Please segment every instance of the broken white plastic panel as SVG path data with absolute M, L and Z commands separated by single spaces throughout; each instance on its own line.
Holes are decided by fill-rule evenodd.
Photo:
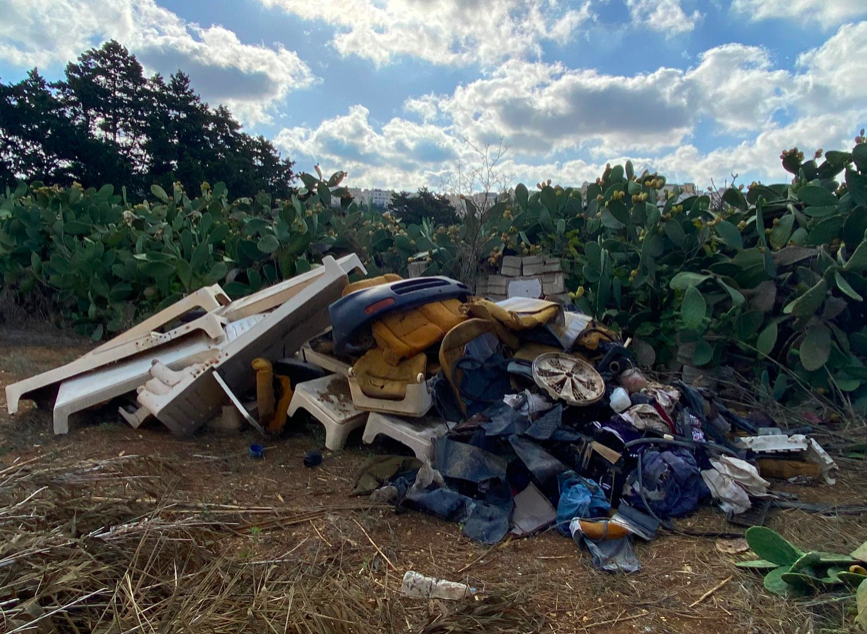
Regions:
M 814 438 L 808 438 L 809 445 L 805 457 L 806 461 L 817 463 L 820 467 L 823 478 L 827 484 L 834 485 L 836 480 L 832 477 L 831 473 L 838 470 L 838 466 L 831 457 Z
M 406 393 L 404 399 L 400 400 L 383 399 L 371 397 L 365 394 L 359 384 L 358 379 L 351 367 L 348 372 L 348 378 L 353 404 L 360 410 L 413 417 L 420 417 L 425 415 L 432 406 L 432 395 L 422 373 L 418 375 L 416 383 L 406 385 Z
M 190 340 L 194 338 L 199 341 L 205 336 L 211 346 L 217 346 L 224 338 L 225 319 L 209 314 L 166 333 L 147 333 L 140 337 L 119 342 L 114 340 L 70 363 L 10 385 L 6 387 L 7 407 L 10 414 L 14 415 L 18 410 L 20 399 L 40 391 L 45 392 L 64 381 L 80 378 L 101 368 L 106 368 L 125 361 L 136 363 L 144 359 L 144 368 L 146 373 L 152 359 L 157 359 L 169 364 L 166 360 L 178 347 L 188 346 Z M 89 381 L 78 385 L 89 385 Z M 134 385 L 130 390 L 134 390 L 138 385 Z
M 301 349 L 301 355 L 304 361 L 314 364 L 325 370 L 345 377 L 349 377 L 349 372 L 351 365 L 342 361 L 336 357 L 315 351 L 306 343 Z
M 351 395 L 345 378 L 338 375 L 329 376 L 300 383 L 295 386 L 293 396 L 288 409 L 288 415 L 293 417 L 300 408 L 307 411 L 325 427 L 327 448 L 334 451 L 342 449 L 350 433 L 355 429 L 365 424 L 369 414 L 353 407 Z
M 765 435 L 761 436 L 742 437 L 737 440 L 753 452 L 760 453 L 799 452 L 807 451 L 809 444 L 806 437 L 802 435 L 794 435 L 790 436 L 782 435 Z
M 325 267 L 317 267 L 304 274 L 296 276 L 243 298 L 234 301 L 217 312 L 231 321 L 255 314 L 264 313 L 283 304 L 309 285 L 325 272 Z M 356 270 L 366 275 L 367 271 L 356 254 L 351 254 L 335 260 L 337 264 L 347 275 Z
M 68 434 L 68 419 L 71 414 L 134 391 L 148 380 L 153 361 L 157 359 L 167 367 L 179 368 L 215 356 L 220 349 L 210 337 L 202 333 L 197 333 L 192 336 L 183 338 L 161 347 L 156 351 L 135 356 L 127 359 L 63 381 L 58 390 L 53 409 L 54 434 Z
M 445 434 L 448 430 L 447 424 L 437 417 L 431 417 L 410 421 L 391 415 L 373 412 L 369 415 L 363 436 L 363 442 L 370 445 L 381 434 L 389 437 L 406 446 L 412 450 L 417 458 L 424 461 L 432 461 L 434 456 L 434 440 Z
M 120 344 L 151 334 L 155 331 L 171 323 L 192 310 L 201 309 L 208 313 L 230 303 L 230 299 L 219 285 L 213 285 L 198 290 L 185 297 L 95 349 L 88 354 L 97 354 L 115 347 Z
M 251 371 L 251 362 L 257 358 L 276 359 L 288 357 L 295 353 L 303 343 L 320 332 L 329 323 L 328 306 L 339 298 L 343 289 L 348 283 L 348 278 L 342 267 L 331 257 L 325 257 L 322 267 L 298 277 L 312 280 L 286 301 L 222 347 L 214 358 L 185 370 L 183 379 L 173 385 L 168 394 L 157 394 L 146 385 L 138 394 L 138 402 L 176 433 L 187 434 L 192 432 L 217 413 L 226 400 L 226 393 L 212 375 L 217 371 L 226 386 L 235 393 L 241 393 L 253 385 L 255 373 Z

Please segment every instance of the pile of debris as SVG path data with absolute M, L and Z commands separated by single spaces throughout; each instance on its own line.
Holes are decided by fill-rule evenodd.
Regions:
M 538 297 L 510 297 L 497 302 L 473 296 L 465 284 L 443 277 L 401 278 L 393 274 L 349 283 L 350 272 L 367 273 L 355 254 L 338 260 L 326 256 L 323 266 L 245 298 L 231 302 L 218 286 L 203 289 L 72 363 L 7 387 L 8 408 L 14 414 L 22 397 L 53 403 L 55 433 L 67 433 L 70 413 L 118 398 L 136 404 L 119 410 L 134 427 L 152 416 L 176 433 L 189 434 L 211 419 L 237 427 L 247 423 L 263 433 L 278 433 L 302 409 L 325 427 L 327 449 L 340 450 L 352 430 L 363 427 L 366 444 L 383 434 L 408 447 L 415 456 L 375 456 L 360 470 L 351 492 L 460 523 L 465 536 L 493 545 L 510 533 L 523 537 L 552 527 L 591 551 L 596 566 L 609 571 L 635 571 L 641 566 L 632 549 L 633 538 L 652 540 L 657 530 L 712 498 L 736 524 L 760 523 L 773 495 L 767 478 L 831 480 L 836 464 L 813 438 L 780 430 L 767 417 L 752 419 L 730 409 L 711 393 L 680 382 L 661 384 L 645 378 L 617 333 L 563 304 Z

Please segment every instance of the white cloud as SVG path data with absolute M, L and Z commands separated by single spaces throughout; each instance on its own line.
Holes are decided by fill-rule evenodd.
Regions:
M 711 118 L 728 131 L 754 130 L 767 124 L 771 116 L 777 111 L 786 107 L 789 102 L 787 96 L 790 91 L 791 74 L 783 70 L 773 70 L 768 51 L 762 47 L 728 44 L 705 51 L 700 57 L 700 65 L 686 72 L 684 78 L 691 92 L 690 103 L 703 115 Z
M 583 0 L 572 8 L 565 8 L 570 4 L 555 0 L 358 0 L 260 0 L 265 6 L 278 8 L 308 20 L 319 20 L 337 28 L 332 44 L 343 56 L 354 55 L 371 60 L 378 65 L 384 65 L 403 55 L 414 56 L 436 64 L 463 65 L 474 63 L 489 65 L 510 57 L 539 57 L 543 41 L 554 41 L 561 45 L 568 43 L 577 28 L 591 18 L 590 0 Z
M 170 74 L 181 68 L 191 76 L 195 88 L 213 105 L 225 102 L 241 120 L 251 123 L 270 120 L 272 109 L 292 90 L 308 86 L 316 80 L 311 70 L 295 53 L 280 46 L 270 47 L 243 44 L 234 32 L 220 26 L 205 27 L 185 21 L 153 0 L 6 0 L 3 19 L 0 23 L 0 58 L 16 66 L 44 66 L 73 60 L 83 51 L 108 39 L 115 39 L 129 48 L 148 70 Z
M 664 33 L 668 37 L 692 31 L 703 15 L 697 10 L 688 15 L 681 6 L 681 0 L 625 0 L 633 23 L 646 25 L 650 29 Z
M 856 24 L 844 25 L 821 46 L 799 55 L 797 59 L 797 66 L 804 69 L 804 73 L 798 76 L 798 89 L 803 99 L 804 106 L 816 111 L 823 111 L 861 104 L 867 101 L 867 33 L 867 21 Z
M 348 114 L 323 121 L 316 128 L 300 127 L 283 129 L 274 140 L 276 146 L 292 156 L 305 155 L 335 171 L 340 169 L 350 173 L 349 183 L 412 190 L 424 184 L 438 186 L 442 177 L 466 151 L 465 145 L 445 129 L 435 125 L 414 123 L 405 119 L 395 118 L 383 125 L 380 131 L 376 131 L 370 121 L 368 109 L 360 105 L 349 107 Z M 302 164 L 301 169 L 310 169 Z
M 488 76 L 457 88 L 452 95 L 425 97 L 408 101 L 404 109 L 431 118 L 437 113 L 448 116 L 455 129 L 479 142 L 504 137 L 519 152 L 546 153 L 590 147 L 594 154 L 633 151 L 656 151 L 682 143 L 693 131 L 700 117 L 712 118 L 722 129 L 730 132 L 756 130 L 769 123 L 774 113 L 787 107 L 792 75 L 786 71 L 773 69 L 767 50 L 761 48 L 732 44 L 711 49 L 702 55 L 698 66 L 687 70 L 662 67 L 651 73 L 641 73 L 630 76 L 603 74 L 593 70 L 573 70 L 558 64 L 533 63 L 515 60 L 504 63 Z
M 403 106 L 404 111 L 419 115 L 425 121 L 433 120 L 438 116 L 439 110 L 437 103 L 437 98 L 433 93 L 416 98 L 410 98 L 405 101 Z
M 452 95 L 430 95 L 406 101 L 404 110 L 421 115 L 425 121 L 443 121 L 453 132 L 483 143 L 504 137 L 516 152 L 543 155 L 584 148 L 594 156 L 620 155 L 627 152 L 658 153 L 688 141 L 700 120 L 710 121 L 717 131 L 740 135 L 774 128 L 777 120 L 844 111 L 867 102 L 867 58 L 860 52 L 867 50 L 867 21 L 856 25 L 844 25 L 824 45 L 799 56 L 795 72 L 776 68 L 768 49 L 730 43 L 703 52 L 697 65 L 686 70 L 662 67 L 653 72 L 630 75 L 604 74 L 594 70 L 569 69 L 562 65 L 509 60 L 485 77 L 456 88 Z
M 732 174 L 750 174 L 767 181 L 784 181 L 790 178 L 783 169 L 779 157 L 781 150 L 796 146 L 809 156 L 817 149 L 847 149 L 851 147 L 855 127 L 867 119 L 867 107 L 849 111 L 812 117 L 805 117 L 785 126 L 777 126 L 735 146 L 719 148 L 704 154 L 692 145 L 686 145 L 669 154 L 653 159 L 637 159 L 675 178 L 692 181 L 702 186 L 710 184 L 711 179 L 715 179 L 718 185 Z
M 812 23 L 817 22 L 824 28 L 829 28 L 867 14 L 867 4 L 862 0 L 733 0 L 731 7 L 733 12 L 738 13 L 752 21 L 758 21 L 774 18 L 795 20 L 808 26 Z
M 479 142 L 505 137 L 517 151 L 543 153 L 599 144 L 608 146 L 650 149 L 679 143 L 692 128 L 696 116 L 688 102 L 688 95 L 683 89 L 683 72 L 664 68 L 653 73 L 628 76 L 605 75 L 592 70 L 572 70 L 558 64 L 529 63 L 513 60 L 502 65 L 491 76 L 457 88 L 452 96 L 440 97 L 438 105 L 441 111 L 449 116 L 456 129 Z
M 549 178 L 555 183 L 578 186 L 595 180 L 603 171 L 606 163 L 614 164 L 632 160 L 638 172 L 647 169 L 665 174 L 670 182 L 692 182 L 701 187 L 715 183 L 719 186 L 734 174 L 740 175 L 739 182 L 756 178 L 765 182 L 784 182 L 791 177 L 782 169 L 779 156 L 782 149 L 797 146 L 808 156 L 818 149 L 845 149 L 851 146 L 855 128 L 867 121 L 867 107 L 838 113 L 803 118 L 784 126 L 774 126 L 742 142 L 705 152 L 689 143 L 659 154 L 625 153 L 599 154 L 594 161 L 575 159 L 564 161 L 532 161 L 532 155 L 508 152 L 499 166 L 499 173 L 513 175 L 513 183 L 523 182 L 529 186 Z M 294 156 L 305 155 L 327 167 L 327 171 L 348 170 L 347 184 L 354 186 L 414 190 L 421 186 L 440 189 L 445 176 L 454 169 L 459 158 L 465 165 L 477 165 L 477 158 L 469 147 L 442 128 L 394 119 L 377 132 L 368 121 L 369 112 L 361 106 L 354 106 L 347 115 L 326 121 L 315 129 L 303 128 L 284 129 L 276 139 L 277 146 Z M 310 165 L 301 165 L 300 169 L 310 169 Z
M 472 155 L 462 138 L 481 144 L 503 138 L 512 147 L 501 167 L 529 184 L 546 177 L 571 185 L 595 178 L 607 162 L 631 157 L 636 166 L 647 166 L 669 175 L 673 179 L 708 184 L 712 178 L 720 183 L 734 172 L 768 180 L 785 179 L 778 157 L 782 149 L 797 145 L 808 154 L 819 148 L 846 148 L 867 117 L 867 58 L 858 53 L 867 49 L 867 23 L 843 26 L 821 46 L 800 56 L 794 71 L 775 69 L 767 49 L 730 43 L 702 53 L 698 65 L 686 70 L 663 68 L 651 73 L 622 76 L 517 60 L 507 61 L 487 76 L 456 88 L 451 95 L 426 95 L 406 100 L 403 111 L 420 117 L 421 123 L 395 117 L 379 130 L 371 123 L 368 110 L 360 105 L 352 107 L 347 115 L 330 119 L 314 127 L 283 130 L 277 142 L 293 156 L 306 155 L 351 172 L 356 184 L 399 188 L 436 187 L 458 159 L 472 163 Z M 740 140 L 706 152 L 709 139 L 695 140 L 697 125 L 702 119 Z M 592 160 L 555 161 L 555 157 L 584 150 Z

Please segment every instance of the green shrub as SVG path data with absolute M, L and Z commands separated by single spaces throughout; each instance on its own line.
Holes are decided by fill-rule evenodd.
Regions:
M 76 331 L 98 339 L 121 330 L 200 286 L 218 283 L 234 298 L 308 269 L 326 254 L 358 253 L 372 274 L 406 271 L 408 260 L 427 261 L 427 273 L 467 278 L 467 270 L 495 272 L 503 254 L 544 253 L 562 258 L 574 301 L 583 310 L 636 339 L 636 350 L 659 367 L 684 363 L 708 369 L 725 364 L 759 380 L 764 397 L 782 400 L 807 389 L 867 409 L 867 324 L 864 298 L 867 294 L 867 144 L 857 144 L 851 152 L 827 152 L 822 160 L 805 160 L 797 148 L 782 153 L 783 166 L 794 175 L 792 183 L 737 188 L 687 197 L 665 190 L 665 178 L 657 174 L 634 174 L 632 164 L 609 166 L 586 193 L 541 182 L 532 193 L 521 184 L 483 214 L 468 214 L 461 225 L 410 224 L 350 202 L 339 171 L 327 179 L 302 173 L 303 186 L 288 200 L 273 200 L 266 194 L 230 201 L 224 184 L 203 185 L 201 195 L 192 199 L 177 185 L 170 194 L 155 185 L 152 200 L 133 205 L 107 185 L 100 190 L 22 185 L 0 197 L 0 267 L 3 289 L 25 304 L 29 293 L 46 294 Z
M 491 241 L 487 264 L 495 271 L 502 253 L 545 253 L 563 258 L 573 299 L 580 308 L 637 339 L 636 349 L 658 366 L 680 365 L 677 361 L 708 369 L 725 364 L 760 380 L 762 395 L 780 400 L 805 387 L 839 400 L 851 399 L 863 411 L 867 406 L 867 325 L 864 298 L 867 294 L 867 206 L 867 145 L 859 144 L 850 152 L 826 152 L 823 162 L 805 161 L 797 148 L 783 153 L 783 166 L 795 176 L 792 183 L 766 186 L 754 183 L 744 192 L 739 187 L 682 198 L 678 189 L 666 193 L 664 177 L 657 174 L 634 174 L 632 165 L 607 167 L 602 177 L 588 187 L 585 202 L 578 190 L 540 183 L 533 192 L 518 184 L 512 196 L 501 198 L 502 211 L 485 230 Z
M 98 190 L 74 186 L 67 189 L 22 184 L 0 197 L 0 269 L 3 287 L 25 303 L 30 292 L 48 294 L 62 317 L 79 333 L 98 339 L 121 330 L 204 285 L 221 284 L 230 297 L 239 297 L 306 270 L 326 253 L 358 252 L 366 257 L 374 271 L 399 269 L 403 260 L 391 243 L 398 229 L 395 222 L 385 226 L 379 213 L 361 210 L 338 185 L 343 176 L 339 172 L 326 180 L 303 174 L 304 186 L 289 200 L 272 201 L 266 193 L 230 202 L 224 184 L 203 185 L 201 196 L 191 199 L 178 184 L 170 194 L 157 185 L 152 188 L 153 199 L 133 206 L 109 184 Z M 344 196 L 339 210 L 330 205 L 332 196 Z

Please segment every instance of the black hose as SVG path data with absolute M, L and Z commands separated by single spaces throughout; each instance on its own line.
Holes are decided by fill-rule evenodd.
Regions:
M 705 441 L 701 442 L 691 440 L 684 438 L 664 438 L 646 437 L 630 441 L 624 444 L 624 448 L 628 449 L 634 446 L 642 444 L 662 444 L 678 446 L 690 449 L 703 448 L 714 450 L 722 453 L 726 453 L 738 458 L 738 453 L 730 448 L 714 443 Z
M 720 538 L 739 538 L 744 537 L 744 533 L 714 532 L 693 531 L 677 529 L 672 522 L 662 519 L 654 512 L 646 498 L 643 480 L 643 473 L 642 454 L 640 451 L 637 455 L 637 467 L 639 490 L 639 494 L 645 507 L 652 517 L 657 520 L 662 527 L 671 532 L 691 537 Z M 735 453 L 725 447 L 711 443 L 702 443 L 684 439 L 680 440 L 661 438 L 652 438 L 648 437 L 635 440 L 625 443 L 624 448 L 644 444 L 662 444 L 693 448 L 702 446 L 725 453 Z

